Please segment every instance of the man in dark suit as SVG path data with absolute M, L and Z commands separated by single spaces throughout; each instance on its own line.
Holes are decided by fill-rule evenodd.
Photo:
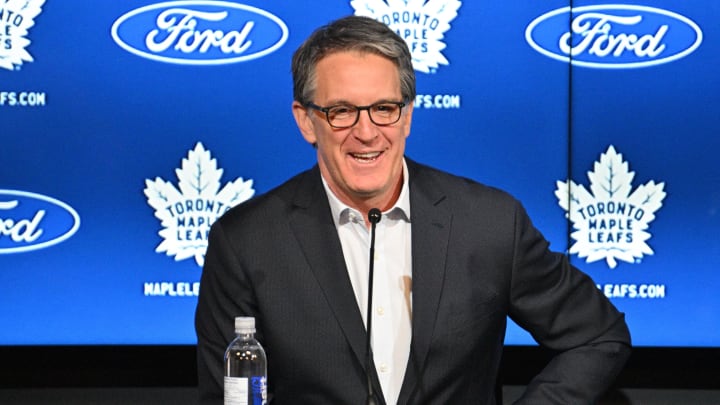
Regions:
M 264 195 L 234 208 L 212 225 L 196 316 L 199 388 L 203 398 L 222 397 L 223 353 L 232 336 L 234 316 L 255 316 L 259 339 L 267 349 L 270 393 L 273 404 L 362 404 L 367 397 L 366 346 L 367 277 L 369 229 L 368 212 L 374 207 L 383 212 L 377 230 L 375 297 L 372 307 L 373 362 L 368 371 L 380 404 L 490 404 L 496 401 L 494 393 L 508 315 L 557 355 L 528 386 L 521 403 L 591 404 L 605 391 L 622 368 L 629 354 L 630 338 L 624 318 L 598 290 L 592 280 L 569 264 L 566 256 L 548 251 L 548 244 L 533 226 L 520 203 L 501 191 L 421 165 L 404 156 L 405 140 L 409 134 L 416 88 L 410 54 L 403 40 L 383 24 L 363 17 L 346 17 L 319 29 L 297 50 L 293 58 L 294 100 L 292 110 L 302 135 L 316 149 L 318 164 Z

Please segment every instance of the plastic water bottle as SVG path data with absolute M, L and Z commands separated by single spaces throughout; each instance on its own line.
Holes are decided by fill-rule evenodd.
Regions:
M 235 329 L 236 337 L 229 345 L 224 356 L 225 365 L 224 382 L 224 405 L 265 405 L 267 401 L 267 361 L 265 351 L 255 337 L 255 319 L 251 317 L 235 317 Z

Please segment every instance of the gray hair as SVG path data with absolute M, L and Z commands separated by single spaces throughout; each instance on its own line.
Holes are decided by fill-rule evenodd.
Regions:
M 400 88 L 403 101 L 413 101 L 416 95 L 415 76 L 410 52 L 404 40 L 383 23 L 367 17 L 355 16 L 349 16 L 337 20 L 315 30 L 295 52 L 292 59 L 293 91 L 294 99 L 304 105 L 312 101 L 316 88 L 316 66 L 321 59 L 335 52 L 352 51 L 375 54 L 387 58 L 397 66 L 400 79 Z

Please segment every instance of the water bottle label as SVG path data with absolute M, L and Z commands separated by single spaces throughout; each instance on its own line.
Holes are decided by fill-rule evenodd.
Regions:
M 232 377 L 224 376 L 224 405 L 248 405 L 249 391 L 248 378 L 242 377 Z
M 249 378 L 243 377 L 225 377 L 224 378 L 224 405 L 267 405 L 267 386 L 265 377 L 253 377 Z
M 266 405 L 267 401 L 267 396 L 266 377 L 251 377 L 252 400 L 251 405 Z

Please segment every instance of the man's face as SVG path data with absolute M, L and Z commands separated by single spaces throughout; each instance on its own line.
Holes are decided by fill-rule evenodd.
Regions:
M 406 139 L 410 131 L 413 104 L 405 107 L 398 123 L 386 126 L 377 126 L 369 119 L 368 112 L 363 110 L 356 125 L 345 129 L 334 129 L 328 123 L 324 113 L 304 107 L 295 101 L 292 108 L 298 125 L 306 141 L 317 145 L 318 165 L 330 188 L 341 201 L 364 212 L 371 207 L 386 209 L 391 207 L 398 197 L 402 183 L 402 162 Z M 402 101 L 398 68 L 389 60 L 376 54 L 352 52 L 337 52 L 324 57 L 316 66 L 316 90 L 313 102 L 324 107 L 342 104 L 365 106 L 381 101 Z

